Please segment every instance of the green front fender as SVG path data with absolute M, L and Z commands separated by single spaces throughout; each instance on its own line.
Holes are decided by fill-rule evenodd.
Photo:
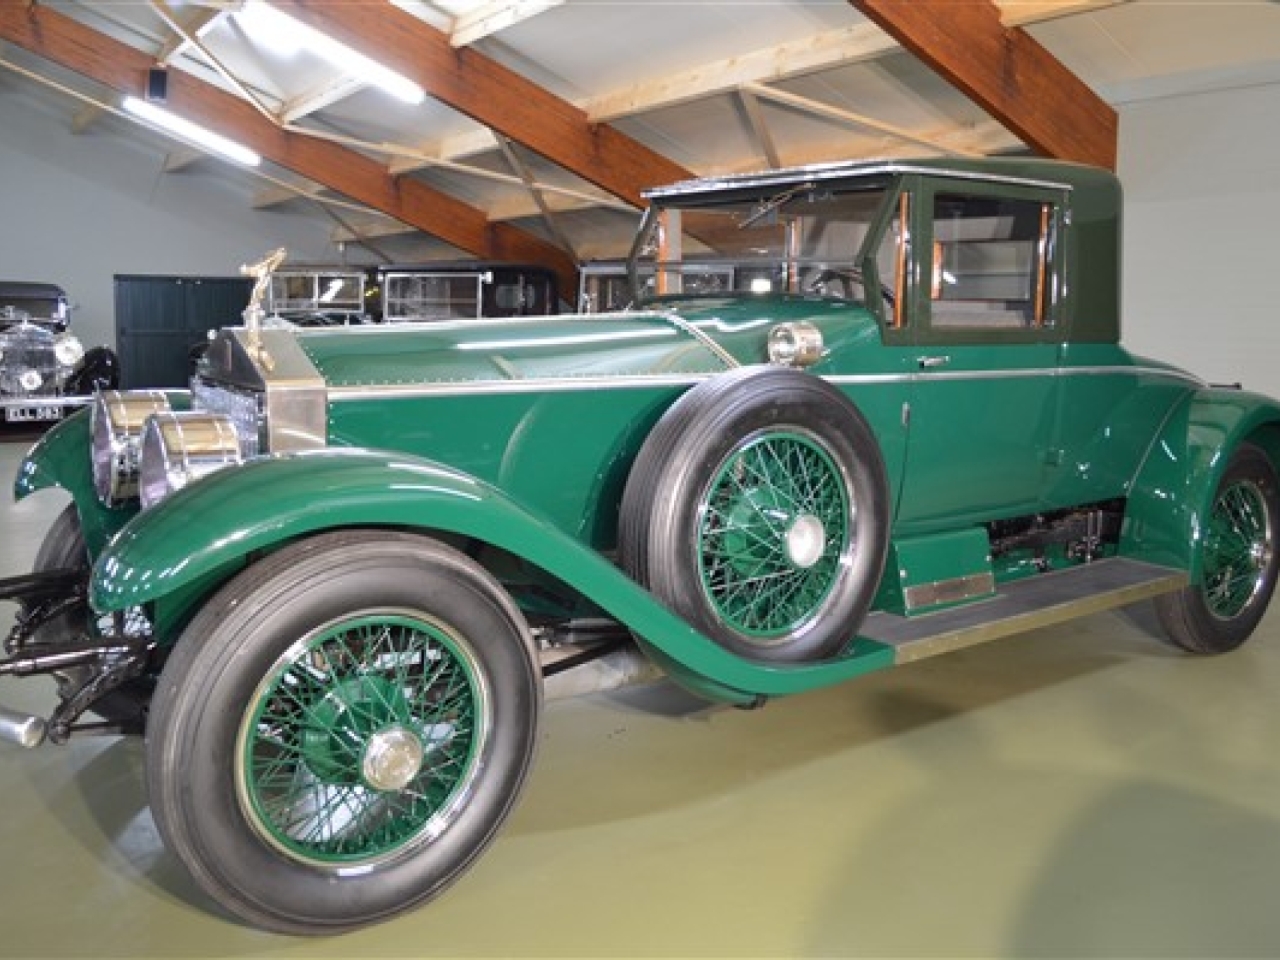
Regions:
M 137 512 L 135 507 L 111 508 L 104 505 L 96 495 L 92 474 L 90 422 L 90 411 L 85 407 L 49 430 L 36 442 L 20 464 L 14 483 L 14 499 L 21 500 L 41 489 L 64 488 L 74 500 L 80 517 L 82 533 L 91 556 L 96 557 L 110 539 Z
M 525 559 L 574 588 L 641 637 L 657 660 L 680 680 L 708 696 L 744 703 L 758 696 L 779 696 L 833 683 L 891 664 L 891 652 L 874 649 L 824 664 L 773 666 L 746 661 L 723 649 L 668 610 L 609 561 L 547 521 L 525 510 L 496 488 L 460 472 L 421 459 L 381 452 L 330 449 L 257 460 L 207 477 L 133 519 L 105 549 L 94 570 L 90 600 L 99 611 L 112 611 L 211 588 L 243 564 L 248 555 L 302 536 L 340 528 L 381 527 L 451 533 L 483 541 Z
M 1199 391 L 1172 412 L 1152 446 L 1130 489 L 1121 552 L 1127 555 L 1188 570 L 1192 584 L 1202 582 L 1200 543 L 1204 534 L 1204 525 L 1217 489 L 1233 452 L 1241 443 L 1250 442 L 1262 447 L 1273 464 L 1280 470 L 1280 405 L 1269 398 L 1243 391 L 1216 388 Z

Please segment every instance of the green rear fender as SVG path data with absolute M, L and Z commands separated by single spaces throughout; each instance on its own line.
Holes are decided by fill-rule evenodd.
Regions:
M 1199 391 L 1172 412 L 1150 449 L 1130 490 L 1120 552 L 1133 557 L 1188 570 L 1192 583 L 1201 582 L 1201 542 L 1205 517 L 1234 450 L 1245 441 L 1260 446 L 1280 471 L 1280 405 L 1271 399 L 1243 391 L 1216 388 Z
M 106 548 L 94 568 L 91 603 L 102 612 L 153 602 L 188 605 L 206 595 L 254 553 L 306 535 L 339 528 L 381 527 L 451 533 L 480 540 L 515 554 L 565 582 L 641 636 L 655 658 L 679 680 L 713 698 L 744 703 L 759 695 L 778 696 L 832 683 L 890 664 L 891 658 L 877 651 L 823 664 L 777 667 L 745 661 L 724 650 L 664 607 L 605 558 L 547 521 L 527 512 L 495 488 L 466 474 L 420 459 L 381 452 L 328 449 L 254 461 L 207 477 L 136 517 Z

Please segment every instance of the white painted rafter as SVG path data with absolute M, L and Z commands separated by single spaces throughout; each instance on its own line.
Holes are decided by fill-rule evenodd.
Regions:
M 450 35 L 450 43 L 454 48 L 467 46 L 522 21 L 562 5 L 566 0 L 492 0 L 456 18 Z
M 1023 26 L 1059 18 L 1093 12 L 1131 2 L 1133 0 L 997 0 L 1001 10 L 1001 20 L 1005 27 Z
M 738 94 L 755 138 L 768 167 L 773 170 L 782 166 L 780 155 L 763 114 L 758 97 L 749 87 L 739 88 Z
M 768 82 L 876 58 L 902 49 L 888 35 L 870 23 L 861 23 L 850 27 L 716 61 L 592 98 L 582 105 L 593 122 L 603 122 L 655 109 L 673 106 L 704 97 L 732 92 L 746 84 Z
M 217 7 L 195 8 L 180 18 L 181 30 L 173 29 L 173 36 L 165 42 L 157 53 L 157 65 L 168 65 L 178 56 L 185 52 L 192 44 L 191 38 L 199 37 L 213 28 L 220 19 L 226 15 L 228 9 Z
M 369 222 L 351 223 L 333 228 L 330 233 L 330 240 L 334 243 L 358 243 L 387 237 L 407 235 L 419 232 L 416 228 L 392 219 L 388 219 Z
M 501 136 L 498 140 L 499 147 L 508 163 L 524 183 L 540 214 L 542 219 L 555 242 L 568 253 L 574 255 L 574 248 L 572 243 L 564 232 L 555 212 L 547 204 L 542 189 L 533 176 L 528 166 L 517 152 L 511 140 Z
M 86 103 L 74 112 L 71 124 L 71 131 L 76 134 L 81 134 L 87 131 L 104 113 L 103 107 L 95 103 Z
M 364 81 L 349 75 L 341 74 L 333 77 L 319 86 L 286 102 L 277 112 L 277 119 L 284 124 L 289 124 L 347 98 L 368 86 Z
M 953 155 L 972 156 L 981 155 L 972 151 L 950 145 L 932 136 L 925 136 L 913 131 L 823 102 L 759 84 L 747 84 L 742 87 L 743 92 L 760 99 L 769 100 L 789 107 L 804 113 L 860 128 L 869 129 L 903 141 L 925 147 L 931 150 Z
M 178 172 L 206 158 L 207 154 L 203 151 L 194 147 L 182 145 L 167 153 L 161 170 L 166 173 Z

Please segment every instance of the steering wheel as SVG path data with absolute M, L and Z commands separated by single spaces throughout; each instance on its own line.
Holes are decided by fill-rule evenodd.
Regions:
M 851 285 L 856 284 L 865 290 L 866 286 L 862 271 L 855 267 L 829 267 L 821 270 L 807 283 L 806 287 L 809 292 L 819 294 L 825 292 L 825 287 L 830 283 L 837 281 L 844 285 L 848 294 L 852 294 Z M 882 300 L 890 307 L 894 306 L 895 292 L 881 283 L 879 289 Z M 854 299 L 850 295 L 847 299 Z

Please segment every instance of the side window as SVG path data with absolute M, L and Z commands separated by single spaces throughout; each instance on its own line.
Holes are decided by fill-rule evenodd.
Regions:
M 1052 204 L 1034 200 L 941 193 L 934 196 L 932 261 L 929 274 L 933 327 L 938 328 L 1033 328 L 1047 325 L 1047 282 L 1053 212 Z

